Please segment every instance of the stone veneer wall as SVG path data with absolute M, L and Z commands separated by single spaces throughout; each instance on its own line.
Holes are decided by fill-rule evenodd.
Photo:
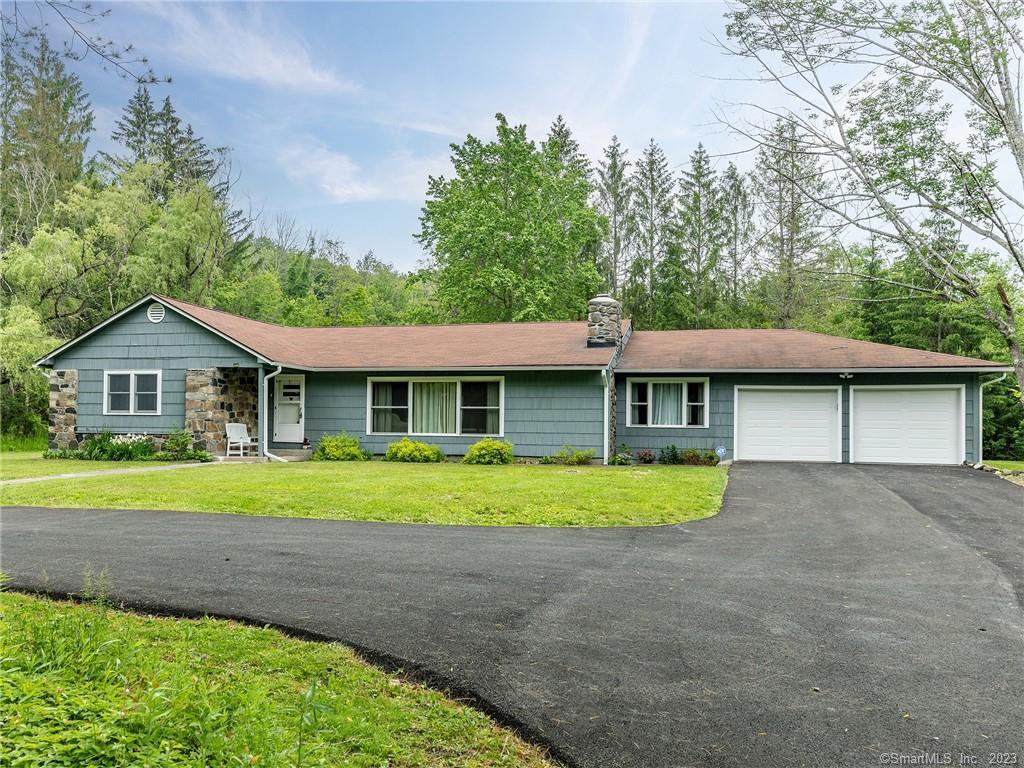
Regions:
M 204 449 L 218 456 L 226 451 L 226 424 L 230 422 L 245 423 L 251 437 L 257 437 L 258 413 L 258 372 L 251 368 L 206 368 L 202 369 L 189 369 L 186 373 L 185 414 L 185 427 L 192 432 L 196 448 Z
M 52 450 L 79 448 L 79 440 L 76 433 L 77 417 L 78 370 L 51 370 L 49 378 L 49 416 L 48 447 Z

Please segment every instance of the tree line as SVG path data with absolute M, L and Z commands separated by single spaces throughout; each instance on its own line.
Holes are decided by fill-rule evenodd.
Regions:
M 452 172 L 427 179 L 418 237 L 427 257 L 421 269 L 403 274 L 371 252 L 354 258 L 331 235 L 302 231 L 287 214 L 270 221 L 234 206 L 230 152 L 209 143 L 181 119 L 170 96 L 154 102 L 149 83 L 140 83 L 114 126 L 112 153 L 88 153 L 94 118 L 83 84 L 41 34 L 4 46 L 0 210 L 0 332 L 4 341 L 2 399 L 3 430 L 30 433 L 45 423 L 46 381 L 28 368 L 31 360 L 151 290 L 261 320 L 299 326 L 578 319 L 590 297 L 601 290 L 616 296 L 638 328 L 795 327 L 944 352 L 1012 361 L 1019 331 L 1005 329 L 1024 294 L 1012 261 L 949 225 L 972 214 L 966 201 L 946 194 L 921 221 L 896 223 L 902 239 L 881 228 L 885 210 L 865 216 L 861 228 L 850 226 L 848 205 L 865 198 L 805 123 L 779 112 L 761 127 L 737 129 L 755 149 L 748 169 L 709 154 L 700 143 L 684 161 L 670 160 L 654 138 L 637 150 L 614 137 L 595 160 L 584 154 L 563 117 L 556 118 L 540 142 L 499 114 L 493 137 L 472 137 L 451 146 Z M 920 176 L 925 149 L 899 150 L 878 102 L 860 97 L 876 126 L 871 184 L 885 176 L 893 199 L 916 183 L 934 197 L 947 176 L 925 185 Z M 1024 457 L 1024 416 L 1014 380 L 986 391 L 986 453 Z M 753 15 L 732 18 L 729 34 L 752 50 L 774 38 L 760 33 Z M 976 177 L 975 191 L 998 189 L 998 183 Z M 770 19 L 772 0 L 757 6 Z

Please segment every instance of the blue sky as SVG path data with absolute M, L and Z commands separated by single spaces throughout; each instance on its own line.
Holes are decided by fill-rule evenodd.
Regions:
M 156 73 L 173 77 L 173 84 L 154 87 L 155 99 L 170 94 L 179 112 L 211 144 L 231 147 L 239 203 L 259 212 L 268 223 L 281 211 L 294 217 L 299 226 L 340 238 L 354 257 L 372 248 L 378 256 L 408 270 L 424 257 L 414 239 L 428 174 L 448 171 L 448 146 L 469 134 L 493 136 L 494 114 L 500 111 L 540 139 L 555 115 L 563 114 L 585 150 L 594 158 L 615 132 L 635 155 L 651 136 L 660 141 L 674 165 L 682 165 L 700 140 L 714 152 L 729 152 L 737 144 L 714 121 L 715 102 L 740 101 L 752 85 L 721 80 L 739 73 L 739 62 L 722 54 L 711 41 L 723 32 L 723 4 L 308 3 L 115 4 L 103 29 L 117 41 L 130 41 L 149 58 Z M 87 62 L 75 65 L 93 99 L 98 132 L 92 150 L 107 148 L 110 129 L 135 86 Z

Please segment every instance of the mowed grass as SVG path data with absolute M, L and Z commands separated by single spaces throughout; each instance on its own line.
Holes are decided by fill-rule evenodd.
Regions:
M 991 466 L 1006 470 L 1017 470 L 1024 471 L 1024 461 L 1004 460 L 988 460 L 986 459 L 984 463 Z
M 114 768 L 122 766 L 178 766 L 196 768 L 227 766 L 367 766 L 551 767 L 541 752 L 481 713 L 422 686 L 411 684 L 362 662 L 346 647 L 295 640 L 278 632 L 217 620 L 177 620 L 128 614 L 97 604 L 72 604 L 8 593 L 0 594 L 3 631 L 0 635 L 0 689 L 5 717 L 0 718 L 0 761 L 3 765 Z
M 0 480 L 8 480 L 97 470 L 149 466 L 154 466 L 154 462 L 99 461 L 68 459 L 43 459 L 41 451 L 0 451 Z
M 418 465 L 378 462 L 319 462 L 225 465 L 206 468 L 201 472 L 166 472 L 42 482 L 4 488 L 5 504 L 102 508 L 131 508 L 250 514 L 255 515 L 420 523 L 493 525 L 578 526 L 652 525 L 694 520 L 714 514 L 719 509 L 727 475 L 725 468 L 676 466 L 578 467 L 539 465 L 479 466 L 455 464 Z

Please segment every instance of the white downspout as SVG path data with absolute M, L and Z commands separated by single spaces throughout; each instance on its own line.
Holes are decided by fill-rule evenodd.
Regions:
M 261 450 L 264 456 L 274 461 L 285 462 L 286 460 L 270 452 L 268 448 L 268 430 L 269 414 L 270 410 L 269 405 L 269 391 L 268 382 L 282 372 L 282 366 L 278 365 L 275 371 L 264 377 L 263 382 L 263 393 L 264 413 L 261 422 L 261 433 L 260 442 Z
M 609 430 L 610 425 L 609 416 L 609 377 L 608 368 L 602 369 L 603 391 L 604 395 L 603 400 L 603 446 L 602 461 L 604 465 L 608 465 L 609 455 L 608 457 L 610 435 Z
M 997 378 L 981 383 L 979 387 L 978 414 L 978 431 L 977 435 L 978 447 L 978 463 L 983 463 L 983 409 L 984 387 L 1006 380 L 1007 374 L 1005 371 Z

